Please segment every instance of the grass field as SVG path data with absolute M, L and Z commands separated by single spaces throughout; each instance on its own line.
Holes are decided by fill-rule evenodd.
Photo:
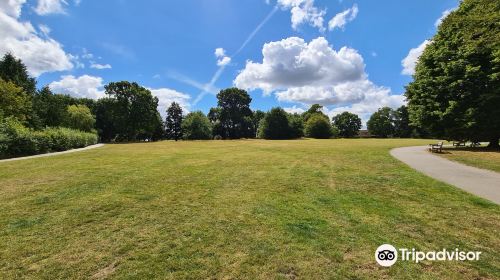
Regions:
M 500 151 L 493 150 L 482 147 L 483 148 L 448 148 L 444 149 L 444 153 L 441 155 L 451 160 L 457 161 L 468 165 L 480 168 L 492 170 L 500 173 Z
M 0 163 L 0 279 L 37 278 L 54 279 L 58 278 L 181 279 L 223 278 L 230 279 L 378 279 L 382 278 L 431 279 L 500 279 L 500 207 L 462 191 L 419 174 L 390 156 L 388 152 L 392 147 L 427 144 L 426 140 L 369 140 L 338 140 L 169 142 L 111 145 L 83 152 L 16 162 Z M 478 262 L 399 262 L 389 268 L 382 268 L 374 260 L 375 248 L 384 243 L 426 251 L 458 248 L 462 250 L 483 251 Z

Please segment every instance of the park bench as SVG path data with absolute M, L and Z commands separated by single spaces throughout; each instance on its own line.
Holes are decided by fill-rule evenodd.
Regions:
M 442 151 L 443 142 L 439 142 L 436 144 L 429 144 L 429 151 L 432 152 L 436 152 L 441 153 Z
M 461 141 L 454 141 L 453 144 L 454 147 L 465 147 L 466 145 L 466 143 Z
M 475 141 L 471 142 L 470 147 L 477 147 L 481 146 L 481 143 L 479 142 L 473 142 Z

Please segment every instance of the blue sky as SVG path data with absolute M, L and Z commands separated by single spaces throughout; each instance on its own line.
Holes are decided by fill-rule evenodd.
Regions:
M 412 65 L 436 30 L 437 20 L 446 12 L 458 6 L 458 0 L 385 1 L 353 0 L 187 0 L 182 1 L 82 0 L 5 0 L 0 5 L 0 54 L 10 51 L 24 60 L 32 74 L 38 77 L 38 86 L 49 85 L 56 92 L 95 98 L 103 96 L 102 85 L 112 81 L 126 80 L 135 81 L 148 88 L 160 98 L 160 111 L 171 101 L 179 101 L 188 111 L 199 110 L 207 112 L 210 107 L 216 106 L 215 92 L 219 89 L 236 85 L 249 90 L 253 99 L 252 108 L 266 110 L 276 106 L 299 112 L 315 102 L 325 105 L 325 111 L 331 115 L 346 110 L 358 113 L 365 119 L 380 106 L 397 107 L 405 102 L 400 95 L 411 78 Z M 212 79 L 219 70 L 220 76 Z

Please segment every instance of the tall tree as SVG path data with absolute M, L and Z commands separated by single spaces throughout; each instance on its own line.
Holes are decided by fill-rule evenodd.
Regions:
M 182 138 L 182 126 L 181 128 L 183 117 L 183 111 L 179 104 L 175 102 L 173 102 L 167 110 L 167 115 L 165 123 L 166 133 L 168 139 L 172 139 L 176 141 L 177 141 Z
M 0 117 L 11 117 L 17 120 L 22 123 L 26 123 L 31 115 L 31 100 L 27 94 L 25 93 L 23 89 L 12 82 L 8 82 L 0 78 Z
M 427 128 L 434 136 L 455 140 L 489 141 L 491 147 L 499 148 L 500 127 L 500 2 L 487 0 L 463 0 L 458 9 L 445 18 L 439 27 L 438 31 L 420 57 L 417 64 L 414 79 L 406 88 L 411 123 L 419 127 Z
M 248 93 L 244 90 L 236 88 L 227 88 L 229 89 L 222 90 L 217 94 L 219 111 L 218 114 L 218 120 L 220 123 L 222 135 L 223 138 L 236 139 L 244 137 L 253 137 L 252 132 L 252 112 L 250 108 L 250 104 L 252 100 Z
M 11 53 L 6 53 L 0 61 L 0 77 L 5 81 L 10 81 L 17 85 L 17 86 L 22 87 L 24 91 L 32 96 L 36 93 L 36 80 L 29 75 L 26 67 L 20 59 L 16 59 Z
M 344 112 L 337 115 L 332 118 L 333 124 L 339 131 L 339 136 L 342 137 L 349 138 L 357 136 L 362 126 L 361 118 L 357 115 L 349 112 Z
M 105 86 L 105 93 L 112 99 L 101 102 L 97 118 L 98 130 L 103 131 L 106 126 L 113 128 L 114 135 L 107 135 L 107 137 L 119 141 L 151 140 L 158 137 L 158 133 L 162 130 L 162 123 L 160 115 L 157 109 L 158 103 L 158 98 L 153 96 L 150 91 L 134 82 L 132 83 L 125 81 L 120 82 L 114 82 Z M 103 109 L 108 112 L 102 112 Z
M 408 138 L 412 136 L 413 129 L 410 125 L 409 121 L 409 117 L 408 108 L 404 105 L 393 111 L 394 136 L 402 138 Z
M 390 137 L 394 135 L 393 116 L 393 110 L 388 107 L 381 108 L 371 116 L 367 123 L 368 131 L 373 135 L 384 138 Z

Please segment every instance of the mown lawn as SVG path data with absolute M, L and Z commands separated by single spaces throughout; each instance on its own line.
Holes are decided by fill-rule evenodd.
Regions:
M 444 153 L 441 155 L 451 160 L 457 161 L 468 165 L 480 168 L 487 169 L 498 172 L 500 172 L 500 151 L 496 150 L 492 150 L 484 147 L 479 147 L 475 148 L 448 148 L 444 149 Z
M 236 279 L 373 279 L 386 278 L 429 279 L 500 279 L 500 207 L 462 191 L 419 174 L 390 156 L 388 152 L 391 147 L 426 144 L 428 140 L 370 140 L 337 140 L 168 142 L 113 145 L 78 153 L 0 164 L 0 279 L 25 278 L 99 278 Z M 483 252 L 479 262 L 398 262 L 390 268 L 381 268 L 374 260 L 374 250 L 383 243 L 422 250 L 463 249 Z

